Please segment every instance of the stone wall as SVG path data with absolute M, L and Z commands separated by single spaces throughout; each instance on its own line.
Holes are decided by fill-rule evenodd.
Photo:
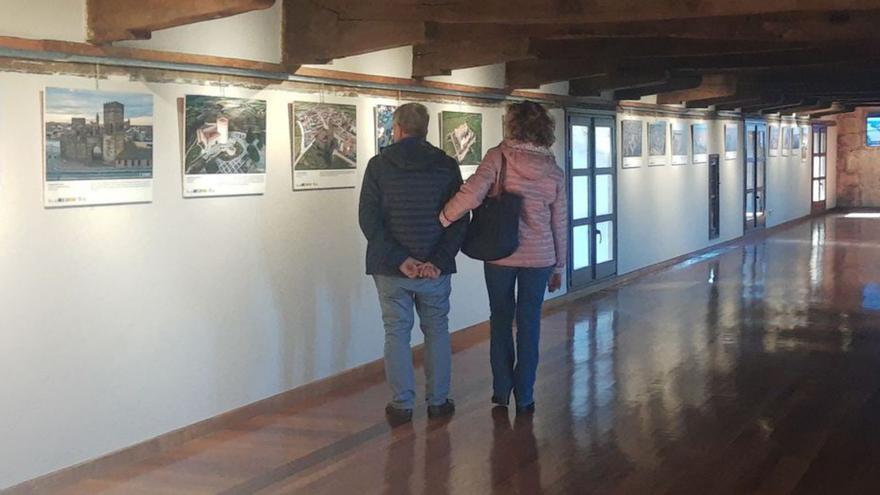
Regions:
M 836 119 L 838 127 L 837 184 L 837 205 L 843 207 L 880 207 L 880 147 L 870 148 L 866 146 L 866 117 L 868 113 L 880 112 L 880 108 L 859 108 L 855 112 L 838 115 Z

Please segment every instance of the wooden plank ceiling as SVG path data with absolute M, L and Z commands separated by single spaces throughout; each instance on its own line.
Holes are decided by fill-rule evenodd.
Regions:
M 683 103 L 689 107 L 741 108 L 753 113 L 798 112 L 822 115 L 880 101 L 880 51 L 874 47 L 880 39 L 880 0 L 465 0 L 279 0 L 283 2 L 283 65 L 291 72 L 304 64 L 322 64 L 334 59 L 413 44 L 413 78 L 447 74 L 453 70 L 500 63 L 506 64 L 506 85 L 511 89 L 535 88 L 543 84 L 569 80 L 572 96 L 610 95 L 617 99 L 634 99 L 658 93 L 658 103 Z M 88 0 L 90 39 L 97 42 L 148 36 L 151 30 L 272 6 L 275 0 Z

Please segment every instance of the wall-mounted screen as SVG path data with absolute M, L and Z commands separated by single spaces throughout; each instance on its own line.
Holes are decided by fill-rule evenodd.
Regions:
M 868 114 L 866 121 L 866 144 L 870 147 L 880 147 L 880 114 Z

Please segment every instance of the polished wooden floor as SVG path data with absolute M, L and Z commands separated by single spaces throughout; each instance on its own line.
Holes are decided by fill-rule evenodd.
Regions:
M 880 494 L 880 219 L 848 218 L 838 215 L 808 221 L 768 237 L 730 246 L 552 311 L 545 319 L 537 397 L 538 413 L 530 420 L 490 408 L 490 377 L 486 342 L 460 350 L 454 357 L 454 395 L 460 410 L 450 422 L 429 421 L 420 409 L 411 425 L 392 428 L 384 422 L 385 384 L 376 381 L 330 396 L 311 407 L 255 417 L 218 433 L 191 441 L 169 453 L 63 489 L 61 493 L 164 494 L 212 493 L 391 494 L 808 494 Z

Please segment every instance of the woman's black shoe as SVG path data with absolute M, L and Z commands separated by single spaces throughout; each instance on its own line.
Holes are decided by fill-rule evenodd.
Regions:
M 535 401 L 530 404 L 525 406 L 518 406 L 516 410 L 517 414 L 533 414 L 535 411 Z

